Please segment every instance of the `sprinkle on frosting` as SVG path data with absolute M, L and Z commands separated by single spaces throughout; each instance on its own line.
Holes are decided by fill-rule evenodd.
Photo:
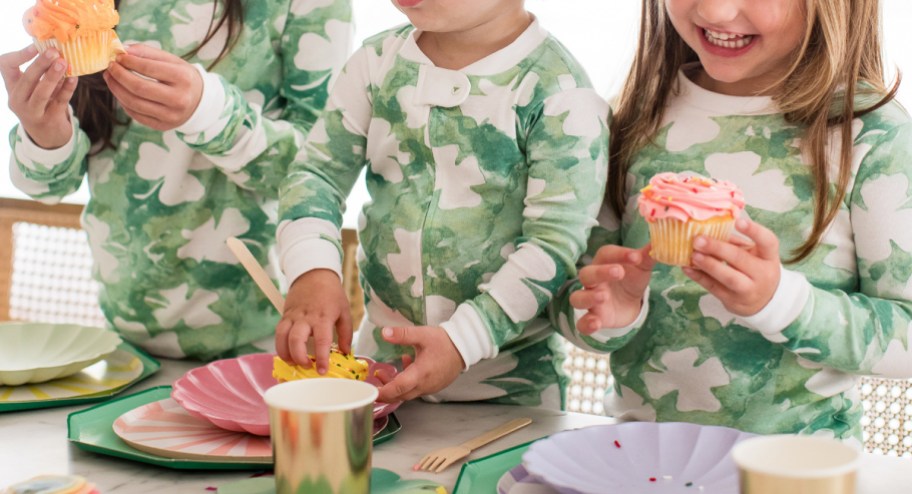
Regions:
M 653 176 L 648 185 L 642 189 L 638 201 L 639 213 L 649 222 L 667 218 L 685 221 L 692 219 L 701 221 L 720 216 L 738 217 L 744 206 L 743 194 L 737 186 L 729 182 L 706 178 L 698 175 L 665 172 Z
M 26 11 L 23 21 L 26 30 L 33 38 L 43 41 L 53 38 L 60 42 L 66 42 L 82 33 L 110 29 L 114 28 L 119 21 L 119 15 L 115 9 L 113 0 L 37 0 L 35 6 Z

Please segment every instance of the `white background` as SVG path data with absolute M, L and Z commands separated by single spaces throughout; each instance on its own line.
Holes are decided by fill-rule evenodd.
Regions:
M 585 67 L 598 90 L 606 97 L 616 92 L 622 82 L 629 64 L 635 43 L 639 19 L 640 2 L 636 0 L 527 0 L 527 8 L 537 15 L 544 27 L 561 40 Z M 909 109 L 912 104 L 912 3 L 908 0 L 882 0 L 885 47 L 888 63 L 892 67 L 897 67 L 909 77 L 900 93 L 900 99 Z M 389 0 L 353 0 L 355 10 L 356 46 L 365 38 L 384 29 L 405 22 L 405 17 L 393 7 Z M 30 41 L 21 24 L 21 13 L 34 4 L 34 0 L 2 0 L 4 15 L 0 17 L 0 54 L 25 47 Z M 9 183 L 6 158 L 9 154 L 8 132 L 17 121 L 8 109 L 5 88 L 0 87 L 0 189 L 0 197 L 25 197 Z M 366 196 L 362 183 L 358 185 L 350 198 L 345 220 L 346 226 L 354 226 L 358 209 Z M 66 200 L 70 202 L 86 202 L 87 196 L 84 188 Z

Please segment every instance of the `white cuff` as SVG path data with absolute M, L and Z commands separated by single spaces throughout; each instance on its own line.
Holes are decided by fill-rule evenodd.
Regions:
M 483 359 L 496 357 L 499 348 L 494 344 L 490 334 L 485 324 L 475 309 L 467 303 L 460 304 L 449 320 L 441 324 L 456 347 L 463 359 L 466 369 Z
M 642 326 L 649 312 L 649 287 L 647 286 L 644 292 L 640 312 L 633 322 L 623 327 L 617 328 L 602 328 L 587 336 L 601 343 L 605 343 L 612 339 L 624 336 L 634 329 Z M 576 322 L 587 311 L 576 311 Z
M 31 139 L 20 124 L 17 129 L 17 135 L 21 143 L 15 148 L 16 156 L 23 165 L 33 170 L 42 171 L 33 165 L 37 163 L 48 167 L 52 167 L 64 162 L 71 154 L 75 146 L 76 129 L 71 123 L 72 133 L 67 143 L 60 147 L 53 149 L 46 149 L 39 146 Z M 71 114 L 70 120 L 73 121 L 72 110 L 70 110 Z
M 215 135 L 221 132 L 229 120 L 220 118 L 226 102 L 226 96 L 224 88 L 218 75 L 207 71 L 199 64 L 193 64 L 202 77 L 203 86 L 201 98 L 197 107 L 187 121 L 180 125 L 174 130 L 185 135 L 193 135 L 205 132 L 211 135 Z
M 776 338 L 786 327 L 796 320 L 806 306 L 811 290 L 811 285 L 803 274 L 785 269 L 780 264 L 780 282 L 769 303 L 754 315 L 736 318 L 736 323 L 759 332 L 769 339 L 772 337 L 775 341 L 779 341 L 782 337 Z
M 325 237 L 340 239 L 341 235 L 336 227 L 328 221 L 310 218 L 305 218 L 289 222 L 282 222 L 277 231 L 277 247 L 280 265 L 289 283 L 293 283 L 300 276 L 315 269 L 329 269 L 335 272 L 342 280 L 342 260 L 339 248 L 330 240 Z

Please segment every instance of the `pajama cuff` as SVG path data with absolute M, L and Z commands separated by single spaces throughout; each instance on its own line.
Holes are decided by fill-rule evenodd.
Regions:
M 802 274 L 784 269 L 780 264 L 780 279 L 779 284 L 773 296 L 766 306 L 754 315 L 743 317 L 738 317 L 736 321 L 743 326 L 755 330 L 768 337 L 780 333 L 799 317 L 807 303 L 811 290 L 811 285 Z
M 279 227 L 277 234 L 277 247 L 280 265 L 290 286 L 299 276 L 316 269 L 328 269 L 334 271 L 342 280 L 342 256 L 339 248 L 331 239 L 339 236 L 338 230 L 327 226 L 329 222 L 313 219 L 301 219 L 291 222 L 286 222 Z
M 477 311 L 470 304 L 464 303 L 458 307 L 449 320 L 440 325 L 447 333 L 462 357 L 467 369 L 481 360 L 495 357 L 498 352 L 498 348 L 494 343 L 487 327 Z

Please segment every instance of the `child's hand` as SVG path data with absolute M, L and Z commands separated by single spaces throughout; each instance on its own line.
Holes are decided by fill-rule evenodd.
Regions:
M 402 327 L 398 328 L 384 328 L 381 333 L 387 342 L 398 345 L 407 345 L 415 347 L 415 360 L 403 357 L 406 368 L 380 389 L 378 400 L 387 403 L 409 400 L 442 390 L 454 381 L 465 367 L 463 359 L 445 330 L 439 327 Z
M 701 236 L 694 240 L 693 268 L 683 268 L 685 274 L 719 299 L 728 311 L 739 316 L 748 316 L 756 314 L 771 300 L 778 286 L 780 277 L 779 243 L 775 233 L 756 223 L 743 218 L 736 221 L 736 229 L 754 242 L 750 244 L 734 239 L 730 242 L 723 242 Z
M 283 316 L 276 327 L 276 349 L 279 356 L 284 360 L 307 367 L 311 365 L 307 347 L 308 340 L 313 337 L 317 371 L 324 374 L 329 364 L 329 354 L 334 332 L 338 333 L 338 345 L 340 351 L 347 354 L 351 353 L 352 325 L 349 303 L 338 275 L 333 270 L 317 269 L 308 272 L 297 278 L 290 288 L 285 303 Z
M 129 116 L 141 124 L 159 131 L 167 131 L 178 127 L 187 121 L 196 109 L 202 97 L 203 82 L 199 72 L 190 64 L 176 55 L 145 45 L 137 44 L 127 47 L 127 53 L 119 55 L 104 73 L 104 79 L 113 94 Z
M 22 73 L 19 67 L 35 57 L 38 52 L 32 45 L 19 51 L 0 55 L 0 72 L 4 81 L 8 97 L 8 106 L 18 118 L 24 130 L 36 145 L 46 149 L 54 149 L 65 145 L 71 138 L 73 131 L 67 107 L 77 85 L 77 77 L 65 78 L 67 64 L 54 49 L 47 50 L 40 56 Z
M 652 269 L 655 263 L 648 255 L 649 245 L 639 249 L 632 249 L 613 245 L 609 245 L 599 249 L 592 263 L 579 271 L 579 279 L 585 288 L 570 295 L 571 305 L 576 309 L 589 311 L 577 321 L 577 327 L 583 334 L 590 334 L 603 328 L 616 328 L 626 326 L 635 320 L 641 309 L 643 296 L 651 278 Z

